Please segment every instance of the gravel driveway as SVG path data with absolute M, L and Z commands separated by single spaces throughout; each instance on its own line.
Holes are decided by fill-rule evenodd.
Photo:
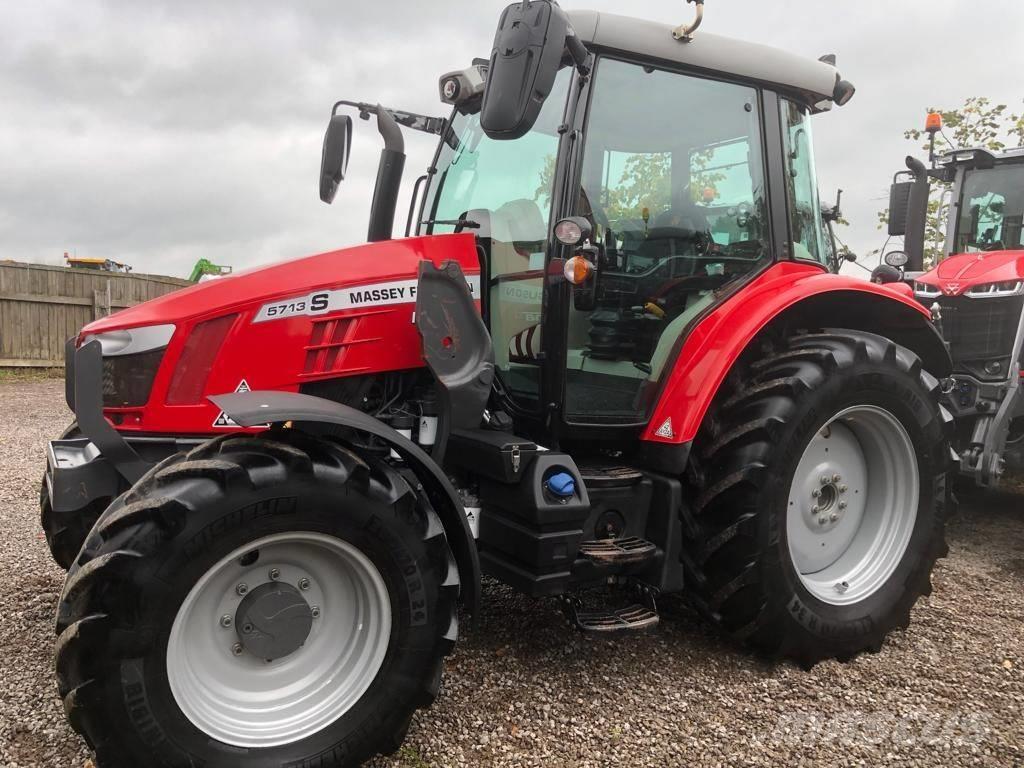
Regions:
M 723 643 L 678 600 L 663 600 L 663 627 L 654 635 L 612 642 L 583 637 L 570 630 L 553 602 L 531 602 L 492 582 L 485 585 L 485 608 L 478 628 L 468 631 L 447 664 L 444 692 L 435 708 L 418 714 L 403 750 L 378 766 L 562 766 L 993 765 L 1024 765 L 1024 492 L 969 498 L 949 529 L 951 553 L 934 574 L 935 594 L 918 605 L 910 630 L 894 634 L 879 655 L 861 657 L 851 664 L 825 663 L 806 673 L 788 664 L 766 665 Z M 0 766 L 85 766 L 90 755 L 64 722 L 52 675 L 52 617 L 63 574 L 50 562 L 37 520 L 37 496 L 45 443 L 69 422 L 60 381 L 0 381 L 0 586 Z

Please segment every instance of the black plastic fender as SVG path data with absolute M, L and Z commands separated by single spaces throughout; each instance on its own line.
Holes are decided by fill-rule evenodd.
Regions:
M 469 612 L 477 616 L 481 590 L 481 572 L 478 552 L 461 503 L 456 492 L 444 472 L 432 458 L 417 445 L 378 419 L 346 405 L 304 394 L 274 391 L 255 391 L 247 393 L 225 394 L 208 398 L 235 421 L 244 427 L 255 427 L 269 423 L 302 422 L 341 425 L 375 436 L 389 444 L 416 474 L 441 520 L 458 566 L 462 589 L 462 601 Z

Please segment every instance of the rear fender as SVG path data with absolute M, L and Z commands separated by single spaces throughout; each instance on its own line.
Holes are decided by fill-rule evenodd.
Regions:
M 842 327 L 883 335 L 919 354 L 926 368 L 939 379 L 949 375 L 952 365 L 949 354 L 926 309 L 903 292 L 860 279 L 826 273 L 814 265 L 785 262 L 773 266 L 700 321 L 688 335 L 664 383 L 652 417 L 641 440 L 659 444 L 673 445 L 693 441 L 724 379 L 759 333 L 767 329 Z
M 458 565 L 464 604 L 470 613 L 477 616 L 481 590 L 481 574 L 478 552 L 461 503 L 453 486 L 436 462 L 417 445 L 377 419 L 348 406 L 308 395 L 274 391 L 254 391 L 247 393 L 228 394 L 210 397 L 213 402 L 237 423 L 246 427 L 285 422 L 329 424 L 347 427 L 372 435 L 384 441 L 399 454 L 420 480 L 441 521 Z

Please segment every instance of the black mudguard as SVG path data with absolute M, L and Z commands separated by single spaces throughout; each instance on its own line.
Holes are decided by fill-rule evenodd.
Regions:
M 330 424 L 348 427 L 381 439 L 397 452 L 418 477 L 440 517 L 459 568 L 463 603 L 470 612 L 477 616 L 481 593 L 481 573 L 478 552 L 460 500 L 450 481 L 434 459 L 413 442 L 379 420 L 349 406 L 304 394 L 273 391 L 256 391 L 247 393 L 228 394 L 210 397 L 214 403 L 237 423 L 246 427 L 285 422 Z

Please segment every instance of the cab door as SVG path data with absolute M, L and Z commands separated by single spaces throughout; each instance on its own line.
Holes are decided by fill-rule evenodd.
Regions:
M 594 305 L 575 301 L 567 288 L 564 297 L 564 421 L 571 424 L 632 425 L 645 423 L 660 380 L 682 338 L 732 284 L 767 266 L 772 260 L 760 94 L 756 88 L 606 57 L 600 58 L 594 79 L 581 161 L 578 212 L 592 223 L 599 264 Z

